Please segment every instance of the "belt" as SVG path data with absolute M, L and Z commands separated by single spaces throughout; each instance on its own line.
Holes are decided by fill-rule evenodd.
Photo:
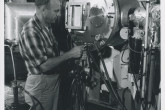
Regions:
M 58 73 L 54 71 L 56 70 L 50 70 L 42 73 L 44 74 L 42 75 L 51 75 L 56 74 Z

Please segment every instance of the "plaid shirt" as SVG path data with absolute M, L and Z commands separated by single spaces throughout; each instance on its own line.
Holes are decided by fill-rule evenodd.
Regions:
M 19 44 L 20 52 L 25 62 L 28 72 L 28 74 L 41 74 L 39 67 L 42 63 L 46 62 L 48 58 L 58 56 L 59 54 L 58 48 L 58 44 L 52 32 L 52 30 L 50 27 L 49 29 L 42 25 L 36 15 L 35 14 L 33 18 L 32 18 L 25 24 L 24 25 L 22 29 L 20 38 L 19 39 Z

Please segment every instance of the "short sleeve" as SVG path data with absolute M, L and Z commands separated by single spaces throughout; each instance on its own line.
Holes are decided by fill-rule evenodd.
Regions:
M 31 64 L 35 66 L 33 67 L 36 67 L 40 65 L 46 61 L 47 59 L 46 52 L 42 39 L 39 35 L 39 33 L 38 33 L 33 30 L 28 30 L 30 31 L 27 31 L 23 34 L 22 39 L 22 46 L 24 47 L 24 51 L 26 55 L 25 55 L 27 58 L 28 62 L 33 63 Z

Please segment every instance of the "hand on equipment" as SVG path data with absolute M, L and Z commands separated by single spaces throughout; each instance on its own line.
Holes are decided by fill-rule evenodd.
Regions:
M 83 46 L 76 46 L 74 47 L 69 51 L 72 58 L 80 58 L 82 56 L 83 50 Z

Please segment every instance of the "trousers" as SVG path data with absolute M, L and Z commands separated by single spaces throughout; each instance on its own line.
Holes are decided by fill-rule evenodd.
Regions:
M 48 75 L 44 75 L 43 74 L 39 75 L 29 75 L 27 78 L 25 85 L 25 90 L 29 92 L 30 94 L 30 95 L 26 94 L 25 95 L 25 102 L 29 105 L 31 106 L 30 110 L 57 110 L 58 101 L 59 91 L 60 82 L 59 79 L 59 74 Z M 30 96 L 31 94 L 34 98 L 30 97 Z M 39 101 L 34 100 L 34 99 L 35 98 Z

